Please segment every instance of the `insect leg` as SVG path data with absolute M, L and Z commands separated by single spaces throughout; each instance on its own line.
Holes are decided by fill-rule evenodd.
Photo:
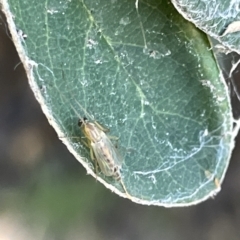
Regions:
M 94 154 L 94 152 L 91 146 L 90 149 L 90 157 L 93 162 L 94 162 L 95 168 L 94 166 L 94 171 L 96 175 L 97 176 L 98 176 L 98 172 L 99 174 L 98 169 L 98 164 L 96 158 Z M 96 178 L 97 180 L 97 177 Z
M 101 131 L 106 132 L 104 133 L 111 131 L 109 129 L 105 128 L 96 121 L 94 121 L 95 124 Z
M 120 180 L 121 184 L 124 190 L 127 197 L 127 198 L 131 200 L 132 198 L 132 197 L 128 192 L 126 188 L 124 183 L 123 182 L 121 178 Z
M 90 147 L 90 156 L 91 160 L 96 162 L 96 161 L 92 147 Z M 89 146 L 88 145 L 88 147 L 89 147 Z
M 106 135 L 110 138 L 109 139 L 115 140 L 113 141 L 118 141 L 119 139 L 119 137 L 108 135 Z
M 118 143 L 119 137 L 108 135 L 107 136 L 111 141 L 116 149 L 118 148 Z
M 80 140 L 82 144 L 83 144 L 87 147 L 91 149 L 91 147 L 90 147 L 88 142 L 84 141 L 83 138 L 79 138 L 82 140 Z

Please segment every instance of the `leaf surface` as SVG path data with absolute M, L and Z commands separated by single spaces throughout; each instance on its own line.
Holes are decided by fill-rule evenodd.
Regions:
M 187 19 L 193 23 L 199 28 L 217 40 L 227 48 L 225 49 L 230 49 L 239 53 L 240 53 L 240 3 L 238 0 L 234 1 L 230 0 L 219 0 L 215 1 L 199 0 L 171 0 L 180 13 Z
M 4 7 L 14 40 L 22 43 L 16 44 L 20 55 L 25 65 L 30 80 L 30 84 L 48 119 L 69 149 L 92 175 L 94 166 L 90 158 L 89 149 L 73 136 L 82 136 L 77 124 L 79 117 L 90 116 L 104 126 L 110 129 L 110 134 L 119 138 L 117 145 L 123 158 L 121 174 L 123 182 L 133 201 L 148 205 L 179 206 L 195 204 L 215 194 L 219 189 L 227 168 L 233 144 L 232 124 L 233 120 L 226 86 L 211 51 L 206 36 L 179 15 L 170 2 L 150 0 L 144 1 L 106 1 L 102 0 L 92 1 L 56 1 L 31 1 L 9 0 L 9 8 Z M 126 196 L 121 184 L 112 178 L 99 173 L 97 179 L 122 196 Z M 27 39 L 23 39 L 19 33 L 27 34 Z M 20 32 L 14 30 L 14 23 Z M 10 14 L 14 14 L 14 22 Z

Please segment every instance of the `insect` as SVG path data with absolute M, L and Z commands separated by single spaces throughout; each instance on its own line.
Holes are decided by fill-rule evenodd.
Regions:
M 105 128 L 95 121 L 88 121 L 87 117 L 82 118 L 80 117 L 78 124 L 83 134 L 86 139 L 86 142 L 82 141 L 90 150 L 90 154 L 91 160 L 95 162 L 95 170 L 97 174 L 98 165 L 103 174 L 106 176 L 111 177 L 120 182 L 128 198 L 132 199 L 131 198 L 122 180 L 121 173 L 120 174 L 121 165 L 123 161 L 121 157 L 116 148 L 110 139 L 110 137 L 106 134 L 109 130 Z M 84 111 L 87 116 L 88 114 L 85 109 L 77 102 L 78 106 Z
M 123 188 L 129 198 L 131 198 L 122 180 L 120 172 L 121 164 L 122 160 L 121 160 L 116 148 L 113 144 L 106 132 L 109 131 L 96 122 L 89 122 L 85 116 L 84 118 L 79 120 L 78 124 L 81 130 L 87 141 L 88 142 L 83 142 L 90 150 L 90 156 L 93 161 L 95 161 L 95 169 L 97 172 L 97 164 L 102 172 L 105 176 L 113 177 L 115 180 L 120 181 Z
M 102 172 L 105 176 L 110 176 L 118 180 L 121 178 L 119 170 L 121 166 L 121 162 L 119 154 L 117 152 L 116 148 L 106 134 L 108 130 L 102 127 L 99 123 L 95 122 L 89 122 L 85 116 L 84 118 L 79 120 L 78 124 L 87 140 L 88 141 L 83 143 L 90 149 L 90 156 L 92 160 L 96 162 L 99 166 Z
M 78 124 L 86 140 L 85 141 L 81 138 L 84 145 L 85 145 L 89 148 L 91 160 L 95 162 L 95 171 L 97 175 L 98 166 L 103 174 L 106 176 L 111 177 L 120 182 L 128 198 L 131 198 L 122 180 L 121 174 L 120 172 L 122 161 L 121 157 L 116 148 L 110 139 L 110 137 L 105 133 L 109 130 L 101 126 L 98 122 L 94 121 L 90 121 L 85 117 L 80 117 L 78 113 L 74 107 L 70 104 L 75 113 L 79 116 Z M 81 104 L 76 101 L 78 105 L 85 113 L 91 120 L 91 117 L 81 105 Z
M 123 183 L 120 171 L 122 163 L 122 160 L 116 148 L 110 139 L 110 137 L 106 134 L 109 130 L 101 126 L 98 122 L 94 121 L 90 121 L 85 117 L 80 117 L 78 113 L 74 107 L 70 104 L 72 108 L 76 114 L 79 118 L 78 124 L 86 140 L 86 141 L 81 138 L 81 142 L 90 149 L 90 155 L 91 159 L 95 164 L 95 171 L 96 175 L 98 167 L 99 167 L 102 173 L 107 177 L 111 177 L 120 182 L 128 198 L 130 199 L 132 198 L 129 194 L 126 188 L 124 183 Z M 79 107 L 84 111 L 85 115 L 92 119 L 92 118 L 82 106 L 79 102 L 76 101 Z M 74 138 L 80 138 L 78 137 L 71 137 Z

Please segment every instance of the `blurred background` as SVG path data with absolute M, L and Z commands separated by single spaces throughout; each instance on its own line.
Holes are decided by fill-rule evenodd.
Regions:
M 161 207 L 149 207 L 135 204 L 112 193 L 90 176 L 86 175 L 86 170 L 74 158 L 61 142 L 43 114 L 29 87 L 26 76 L 8 32 L 4 17 L 0 15 L 0 126 L 0 240 L 100 240 L 104 239 L 119 240 L 176 240 L 194 239 L 199 240 L 240 240 L 240 234 L 240 135 L 236 140 L 236 145 L 221 191 L 214 199 L 210 199 L 196 206 L 185 208 L 176 208 L 168 209 Z M 240 106 L 239 99 L 236 93 L 238 77 L 238 69 L 233 72 L 234 79 L 227 79 L 232 100 L 234 114 L 236 118 L 240 116 Z M 235 54 L 222 57 L 226 75 L 228 74 L 232 64 L 238 61 L 239 56 Z

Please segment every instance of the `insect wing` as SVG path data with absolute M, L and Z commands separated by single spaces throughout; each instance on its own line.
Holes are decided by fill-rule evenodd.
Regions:
M 116 174 L 115 169 L 116 167 L 120 167 L 119 161 L 116 149 L 113 145 L 111 141 L 106 137 L 100 141 L 96 143 L 92 143 L 92 148 L 96 158 L 96 160 L 103 174 L 107 176 L 113 176 Z
M 107 135 L 104 135 L 106 136 L 102 138 L 105 143 L 106 147 L 111 150 L 112 159 L 114 160 L 114 164 L 120 167 L 122 165 L 123 161 L 123 159 L 119 152 L 114 145 Z
M 82 126 L 82 131 L 84 135 L 89 141 L 94 143 L 99 141 L 101 139 L 102 131 L 98 128 L 92 123 L 84 123 Z

